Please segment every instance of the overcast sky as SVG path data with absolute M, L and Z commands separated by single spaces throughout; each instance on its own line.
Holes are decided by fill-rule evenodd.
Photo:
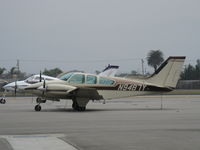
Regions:
M 160 49 L 166 58 L 170 55 L 183 55 L 187 56 L 186 64 L 189 63 L 195 64 L 196 59 L 200 58 L 200 0 L 0 0 L 0 67 L 5 67 L 8 69 L 16 65 L 16 60 L 19 59 L 21 71 L 31 73 L 37 73 L 45 68 L 50 69 L 58 67 L 65 71 L 75 69 L 83 70 L 92 73 L 96 70 L 102 70 L 108 63 L 113 64 L 120 65 L 120 70 L 128 72 L 132 70 L 141 71 L 141 58 L 145 58 L 150 49 Z M 149 70 L 147 65 L 144 66 Z

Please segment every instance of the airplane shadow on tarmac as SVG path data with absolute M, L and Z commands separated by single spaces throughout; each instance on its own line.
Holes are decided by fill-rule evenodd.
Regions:
M 176 110 L 178 109 L 166 108 L 162 108 L 164 109 L 158 108 L 121 108 L 105 109 L 89 109 L 91 108 L 84 110 L 86 111 L 81 112 L 73 110 L 74 109 L 66 108 L 57 108 L 53 109 L 44 109 L 40 111 L 43 112 L 63 112 L 76 113 L 80 113 L 95 112 L 99 112 L 114 111 L 165 111 L 172 110 Z

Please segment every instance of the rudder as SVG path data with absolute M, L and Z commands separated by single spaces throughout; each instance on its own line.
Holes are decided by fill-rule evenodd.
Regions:
M 147 78 L 147 82 L 158 85 L 164 87 L 166 87 L 175 88 L 179 79 L 181 72 L 184 61 L 186 57 L 184 56 L 170 56 L 167 60 L 163 62 L 160 66 L 155 72 L 148 80 Z

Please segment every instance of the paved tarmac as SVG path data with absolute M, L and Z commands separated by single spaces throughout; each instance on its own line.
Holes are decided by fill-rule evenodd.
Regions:
M 34 110 L 35 102 L 29 97 L 7 98 L 7 104 L 0 104 L 0 150 L 22 150 L 25 146 L 29 146 L 32 149 L 39 149 L 27 144 L 35 142 L 43 150 L 49 143 L 54 142 L 58 145 L 56 149 L 65 149 L 64 143 L 68 143 L 77 149 L 86 150 L 170 150 L 200 150 L 200 96 L 163 96 L 162 100 L 163 104 L 163 109 L 161 110 L 161 96 L 153 96 L 151 97 L 138 97 L 118 100 L 106 101 L 106 104 L 101 104 L 104 102 L 91 102 L 89 103 L 85 112 L 74 112 L 71 108 L 71 101 L 51 102 L 47 102 L 46 104 L 42 104 L 42 112 L 36 112 Z

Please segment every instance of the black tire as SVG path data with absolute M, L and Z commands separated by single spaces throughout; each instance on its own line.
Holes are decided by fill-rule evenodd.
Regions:
M 35 111 L 41 111 L 41 106 L 40 105 L 36 105 L 35 107 Z
M 86 109 L 86 107 L 80 107 L 77 102 L 76 100 L 73 100 L 72 106 L 73 110 L 80 111 L 85 111 Z
M 5 104 L 6 102 L 6 100 L 4 99 L 2 99 L 2 104 Z
M 73 101 L 72 105 L 72 108 L 75 109 L 75 103 Z
M 86 107 L 77 107 L 77 111 L 85 111 L 86 109 Z
M 6 101 L 3 97 L 1 100 L 0 98 L 0 103 L 3 104 L 7 103 L 6 102 Z
M 82 111 L 85 111 L 86 109 L 86 107 L 82 107 Z
M 76 101 L 73 101 L 72 106 L 73 110 L 78 110 L 78 106 L 79 107 Z

